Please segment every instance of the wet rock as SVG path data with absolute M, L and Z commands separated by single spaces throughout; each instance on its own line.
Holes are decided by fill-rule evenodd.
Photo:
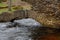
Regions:
M 16 23 L 8 22 L 2 22 L 4 23 L 0 23 L 0 30 L 4 30 L 8 28 L 12 28 L 17 26 L 17 24 Z
M 17 23 L 15 23 L 11 22 L 8 26 L 7 24 L 7 28 L 10 28 L 18 26 L 17 25 Z

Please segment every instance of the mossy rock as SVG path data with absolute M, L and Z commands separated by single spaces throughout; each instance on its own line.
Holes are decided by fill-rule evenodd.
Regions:
M 15 18 L 22 19 L 20 18 L 25 18 L 25 10 L 18 10 L 13 12 Z
M 23 7 L 19 6 L 16 6 L 12 9 L 17 10 L 21 9 L 22 11 Z
M 13 21 L 19 19 L 25 18 L 25 10 L 17 10 L 13 12 L 8 13 L 10 12 L 4 12 L 0 14 L 0 22 L 6 22 Z
M 14 18 L 13 14 L 6 12 L 2 12 L 4 13 L 0 14 L 0 22 L 7 22 L 13 19 Z

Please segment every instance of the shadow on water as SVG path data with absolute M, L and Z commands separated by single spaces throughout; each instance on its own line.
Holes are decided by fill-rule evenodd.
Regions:
M 40 28 L 36 28 L 36 29 L 32 31 L 32 36 L 33 40 L 60 40 L 60 29 L 59 28 L 55 28 L 45 27 L 38 27 Z

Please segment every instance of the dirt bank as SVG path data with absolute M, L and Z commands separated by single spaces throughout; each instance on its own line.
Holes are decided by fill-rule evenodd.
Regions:
M 59 4 L 60 6 L 60 1 L 58 0 L 21 0 L 31 4 L 33 6 L 32 9 L 33 10 L 38 13 L 34 14 L 35 13 L 32 14 L 31 12 L 31 17 L 33 15 L 32 19 L 34 16 L 36 20 L 46 26 L 53 27 L 53 28 L 58 27 L 60 27 L 60 8 Z M 35 16 L 36 14 L 37 16 L 38 17 Z

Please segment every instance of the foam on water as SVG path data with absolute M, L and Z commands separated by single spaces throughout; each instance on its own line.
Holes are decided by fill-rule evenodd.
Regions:
M 16 22 L 20 24 L 18 25 L 26 25 L 24 26 L 18 26 L 10 28 L 7 28 L 7 26 L 10 27 L 8 25 L 12 24 L 10 22 L 8 23 L 0 23 L 0 40 L 32 40 L 32 38 L 28 36 L 32 35 L 31 34 L 31 30 L 30 32 L 28 28 L 32 29 L 33 27 L 34 29 L 34 26 L 39 26 L 40 24 L 34 20 L 29 18 L 29 19 L 16 20 L 13 22 L 16 23 Z M 32 28 L 29 28 L 31 27 L 32 25 Z M 27 26 L 28 26 L 28 27 L 24 27 Z

